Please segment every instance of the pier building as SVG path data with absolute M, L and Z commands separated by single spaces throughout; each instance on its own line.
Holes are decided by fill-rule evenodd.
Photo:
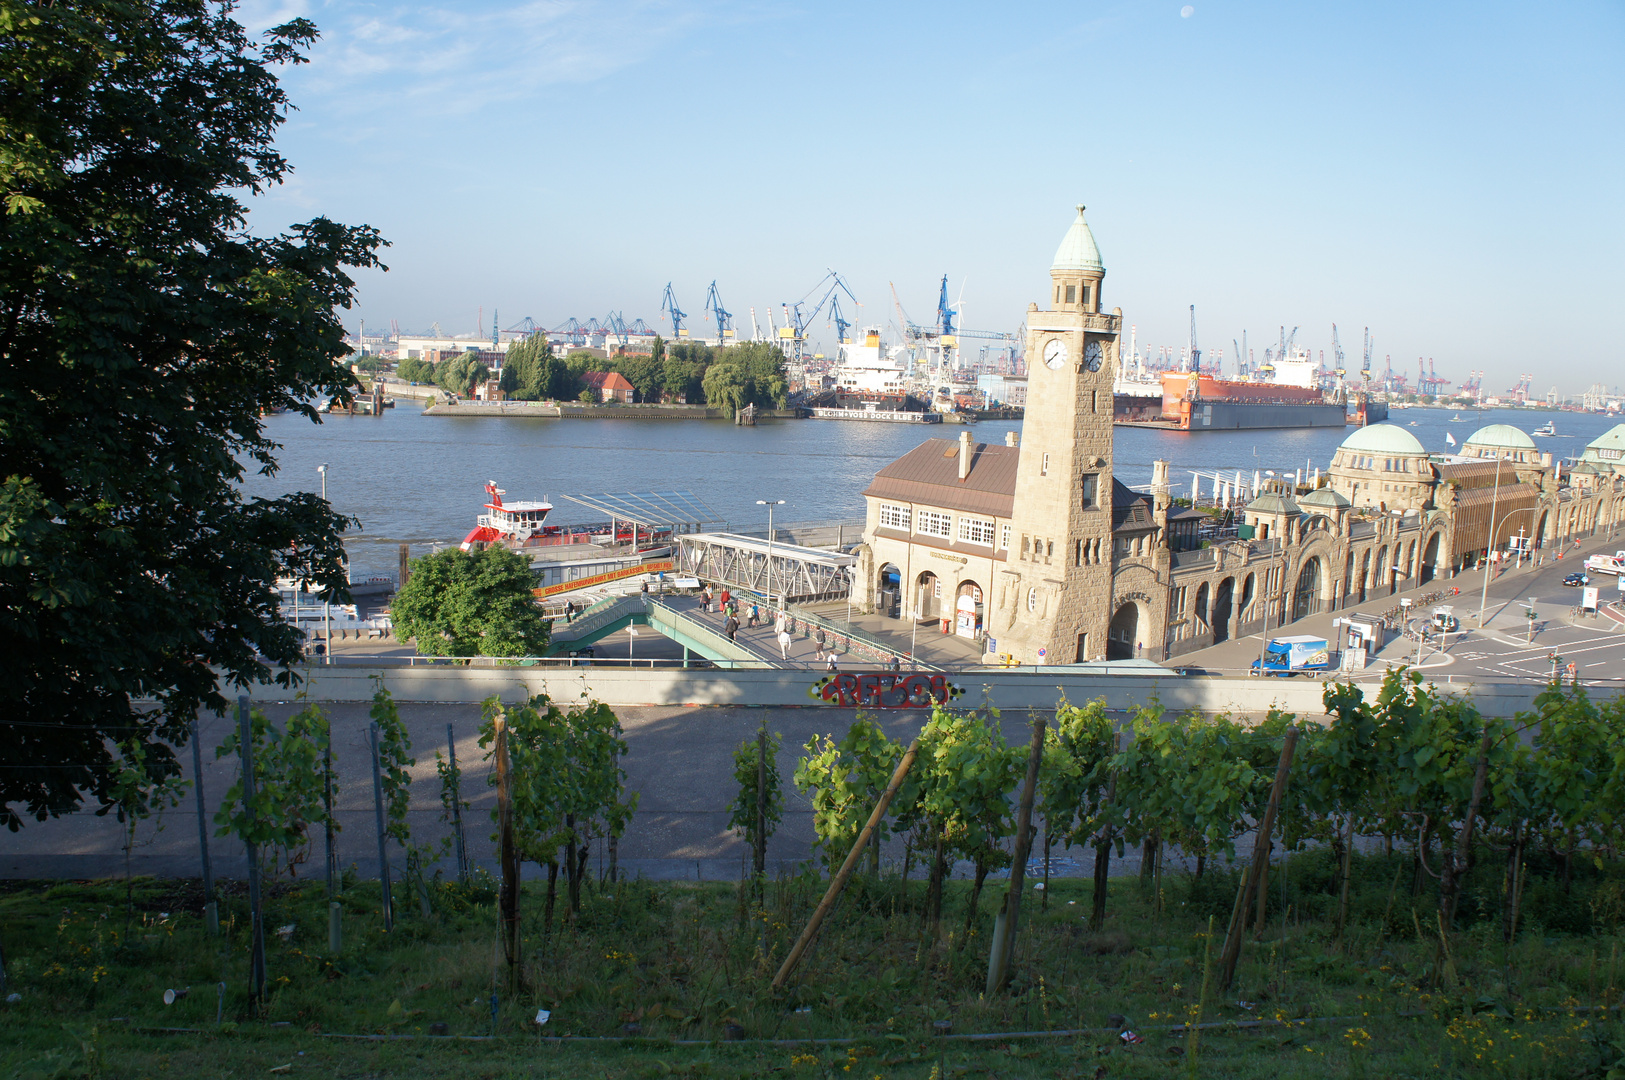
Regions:
M 1505 548 L 1521 532 L 1531 558 L 1556 544 L 1625 522 L 1625 424 L 1590 445 L 1578 469 L 1566 472 L 1516 427 L 1490 424 L 1469 438 L 1458 455 L 1431 455 L 1407 430 L 1386 423 L 1357 429 L 1343 441 L 1318 487 L 1284 485 L 1247 503 L 1237 538 L 1202 539 L 1204 513 L 1172 504 L 1167 462 L 1155 462 L 1151 495 L 1134 492 L 1113 476 L 1113 383 L 1118 373 L 1122 312 L 1102 309 L 1104 265 L 1081 206 L 1050 266 L 1049 308 L 1027 310 L 1030 394 L 1021 434 L 1005 445 L 930 439 L 880 470 L 864 493 L 869 516 L 853 579 L 853 604 L 917 623 L 916 630 L 952 632 L 982 640 L 988 662 L 1067 664 L 1100 659 L 1165 659 L 1456 574 Z

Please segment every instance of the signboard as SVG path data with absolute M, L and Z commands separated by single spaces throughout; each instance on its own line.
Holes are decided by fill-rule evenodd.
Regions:
M 1588 586 L 1583 589 L 1582 598 L 1582 608 L 1591 611 L 1596 611 L 1599 604 L 1599 588 L 1594 586 Z

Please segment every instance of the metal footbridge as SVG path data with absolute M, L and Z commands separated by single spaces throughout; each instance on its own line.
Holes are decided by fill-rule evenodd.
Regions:
M 691 652 L 720 665 L 732 667 L 770 667 L 771 663 L 742 643 L 731 641 L 724 633 L 653 597 L 636 595 L 608 598 L 588 607 L 572 621 L 554 620 L 549 655 L 560 655 L 587 647 L 632 625 L 646 626 L 682 646 L 686 655 Z
M 835 551 L 800 546 L 731 533 L 691 533 L 678 537 L 673 559 L 678 573 L 751 591 L 789 603 L 836 599 L 849 595 L 851 570 L 858 557 Z

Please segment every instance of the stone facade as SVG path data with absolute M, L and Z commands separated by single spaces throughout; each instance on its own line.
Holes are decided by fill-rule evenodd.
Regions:
M 1533 558 L 1555 544 L 1625 522 L 1625 424 L 1593 444 L 1579 468 L 1568 475 L 1516 428 L 1493 424 L 1470 437 L 1459 456 L 1430 455 L 1404 428 L 1381 424 L 1355 430 L 1335 454 L 1320 487 L 1282 485 L 1255 498 L 1241 513 L 1251 538 L 1201 537 L 1207 516 L 1171 505 L 1167 462 L 1155 462 L 1151 496 L 1136 493 L 1113 478 L 1113 394 L 1122 312 L 1101 312 L 1103 266 L 1080 207 L 1051 268 L 1051 308 L 1027 310 L 1029 395 L 1021 437 L 1001 446 L 931 439 L 881 471 L 867 491 L 868 524 L 853 589 L 854 603 L 924 620 L 949 620 L 950 630 L 983 639 L 990 662 L 1066 664 L 1098 659 L 1160 660 L 1421 585 L 1481 564 L 1488 554 L 1519 545 Z

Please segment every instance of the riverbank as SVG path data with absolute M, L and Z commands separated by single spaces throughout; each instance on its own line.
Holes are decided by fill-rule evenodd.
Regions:
M 423 416 L 493 416 L 526 418 L 633 419 L 730 419 L 726 410 L 702 405 L 658 404 L 596 404 L 531 401 L 463 401 L 456 404 L 436 404 L 423 410 Z M 791 419 L 804 417 L 803 409 L 759 410 L 758 418 Z

